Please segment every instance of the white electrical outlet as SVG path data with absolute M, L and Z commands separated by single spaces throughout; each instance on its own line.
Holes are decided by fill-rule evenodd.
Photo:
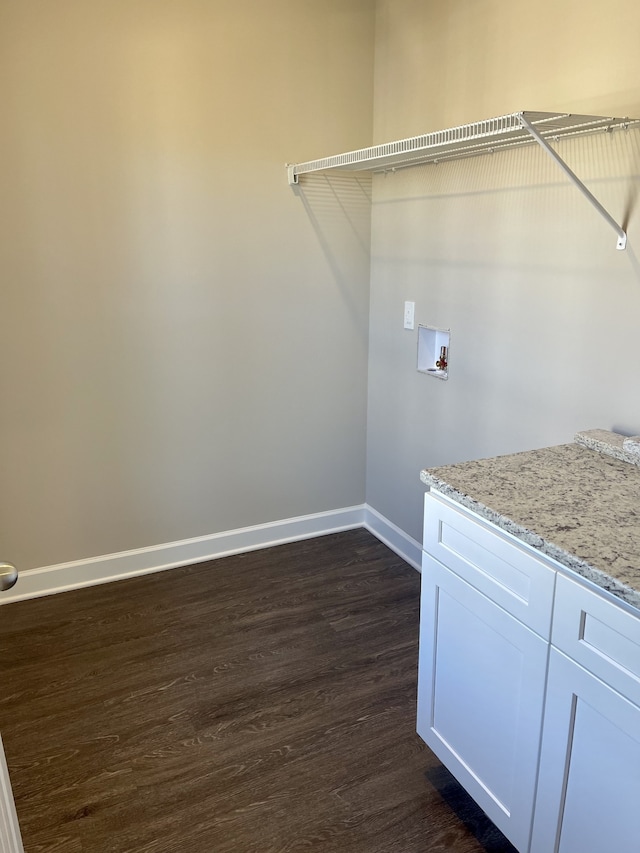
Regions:
M 411 301 L 405 301 L 404 306 L 404 329 L 411 330 L 415 329 L 415 302 Z

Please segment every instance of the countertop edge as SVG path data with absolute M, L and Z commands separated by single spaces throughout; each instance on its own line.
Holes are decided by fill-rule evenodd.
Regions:
M 583 578 L 635 608 L 640 608 L 640 591 L 624 584 L 592 565 L 580 559 L 531 530 L 517 523 L 511 519 L 452 487 L 426 470 L 419 473 L 422 483 L 468 509 L 556 562 L 562 567 Z
M 620 460 L 640 467 L 640 454 L 637 452 L 631 452 L 625 449 L 625 443 L 626 439 L 624 435 L 614 433 L 607 430 L 596 429 L 576 433 L 574 437 L 575 443 L 591 450 Z

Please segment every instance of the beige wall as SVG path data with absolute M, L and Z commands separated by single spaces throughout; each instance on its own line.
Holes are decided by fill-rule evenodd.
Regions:
M 284 163 L 368 144 L 372 134 L 373 0 L 275 0 L 266 4 L 257 0 L 0 0 L 0 227 L 0 313 L 2 329 L 0 448 L 0 555 L 23 569 L 171 541 L 358 503 L 364 498 L 368 277 L 368 209 L 357 192 L 340 184 L 313 183 L 299 196 L 286 185 Z
M 536 147 L 462 162 L 413 169 L 374 179 L 369 380 L 367 502 L 419 540 L 422 491 L 417 474 L 422 467 L 569 441 L 576 430 L 600 427 L 640 433 L 638 318 L 640 314 L 640 130 L 560 143 L 559 150 L 616 218 L 628 220 L 629 248 L 617 253 L 615 235 L 543 152 Z M 534 4 L 510 0 L 451 0 L 447 3 L 418 0 L 382 0 L 378 3 L 373 142 L 381 142 L 520 110 L 557 110 L 640 117 L 640 55 L 635 44 L 640 27 L 640 5 L 628 1 L 603 4 L 600 0 L 546 0 Z M 416 322 L 451 329 L 450 379 L 444 382 L 416 373 L 416 334 L 402 329 L 402 307 L 405 299 L 416 300 Z
M 403 172 L 374 180 L 369 314 L 369 182 L 310 177 L 296 193 L 285 184 L 283 164 L 523 109 L 640 115 L 640 61 L 636 47 L 640 9 L 629 1 L 559 0 L 532 4 L 502 0 L 329 0 L 325 2 L 200 0 L 25 0 L 19 4 L 0 0 L 0 164 L 0 310 L 3 350 L 0 366 L 0 555 L 23 569 L 186 538 L 362 502 L 366 492 L 367 501 L 412 536 L 420 539 L 420 467 L 569 440 L 575 430 L 599 426 L 640 432 L 636 319 L 640 305 L 639 132 L 562 143 L 561 151 L 617 218 L 628 220 L 629 249 L 616 253 L 614 234 L 538 149 Z M 444 384 L 415 372 L 416 334 L 402 330 L 402 302 L 416 300 L 418 322 L 452 328 L 451 378 Z

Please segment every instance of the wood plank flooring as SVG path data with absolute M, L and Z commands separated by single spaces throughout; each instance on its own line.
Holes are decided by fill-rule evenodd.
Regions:
M 364 530 L 356 530 L 0 608 L 0 721 L 26 853 L 282 853 L 297 851 L 356 853 L 515 853 L 512 847 L 470 800 L 415 734 L 419 575 Z

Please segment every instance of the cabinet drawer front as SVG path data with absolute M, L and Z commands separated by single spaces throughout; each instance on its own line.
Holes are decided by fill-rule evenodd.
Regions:
M 640 706 L 640 617 L 628 612 L 618 605 L 570 578 L 559 574 L 557 581 L 557 590 L 552 633 L 552 642 L 555 646 L 636 704 Z
M 548 639 L 550 634 L 552 604 L 556 571 L 541 559 L 509 539 L 496 527 L 476 518 L 432 493 L 425 495 L 424 550 L 544 638 Z

